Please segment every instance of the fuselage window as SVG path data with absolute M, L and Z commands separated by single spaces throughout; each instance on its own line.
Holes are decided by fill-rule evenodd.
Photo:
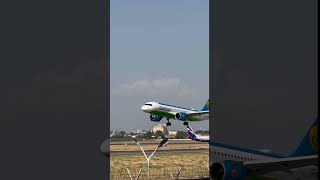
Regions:
M 152 106 L 152 104 L 145 103 L 147 104 L 144 105 Z

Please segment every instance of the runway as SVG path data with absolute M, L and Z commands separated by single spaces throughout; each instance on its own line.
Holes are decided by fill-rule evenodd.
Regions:
M 204 142 L 200 142 L 189 140 L 184 139 L 182 140 L 178 140 L 174 139 L 174 140 L 169 139 L 168 143 L 171 144 L 205 144 Z M 123 144 L 130 145 L 137 145 L 134 142 L 130 141 L 114 141 L 109 144 L 111 145 L 125 145 Z M 158 144 L 161 142 L 158 140 L 155 140 L 151 141 L 140 141 L 140 144 L 143 145 L 149 145 Z
M 197 149 L 178 149 L 162 150 L 158 150 L 157 149 L 156 154 L 175 154 L 182 153 L 199 152 L 209 152 L 209 149 L 207 148 L 201 148 Z M 111 155 L 131 155 L 142 154 L 142 152 L 140 151 L 111 151 Z M 150 154 L 154 151 L 152 150 L 146 150 L 145 152 L 146 154 Z

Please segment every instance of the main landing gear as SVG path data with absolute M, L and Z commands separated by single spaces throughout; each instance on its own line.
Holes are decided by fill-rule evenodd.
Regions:
M 166 126 L 171 126 L 171 122 L 169 122 L 169 119 L 167 119 L 168 123 L 167 121 Z
M 166 126 L 171 126 L 171 123 L 168 118 L 167 121 Z M 189 124 L 187 123 L 189 122 L 185 121 L 184 120 L 183 125 L 187 126 Z

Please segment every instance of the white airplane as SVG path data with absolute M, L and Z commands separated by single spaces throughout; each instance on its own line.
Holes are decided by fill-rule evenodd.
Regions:
M 161 121 L 162 117 L 167 119 L 167 126 L 171 126 L 170 119 L 175 119 L 179 120 L 184 121 L 183 125 L 188 125 L 188 121 L 199 121 L 208 120 L 209 118 L 209 99 L 201 110 L 189 109 L 171 105 L 155 102 L 148 102 L 144 104 L 141 108 L 141 110 L 145 112 L 150 114 L 150 120 L 153 121 L 157 122 Z
M 221 180 L 227 180 L 232 179 L 236 180 L 245 179 L 248 177 L 261 176 L 278 179 L 288 179 L 288 174 L 281 174 L 281 172 L 289 173 L 289 180 L 298 173 L 305 172 L 318 172 L 318 118 L 308 130 L 308 132 L 296 150 L 290 156 L 283 156 L 264 151 L 265 150 L 258 151 L 215 142 L 209 141 L 209 136 L 200 136 L 193 131 L 189 125 L 187 126 L 189 135 L 189 138 L 195 141 L 209 142 L 210 146 L 210 174 L 211 178 Z
M 202 136 L 195 133 L 189 125 L 187 125 L 188 135 L 189 135 L 188 138 L 195 141 L 205 142 L 209 142 L 209 136 Z
M 318 169 L 318 131 L 318 118 L 309 129 L 307 133 L 300 144 L 292 154 L 287 156 L 283 156 L 271 153 L 248 149 L 225 144 L 212 142 L 209 142 L 210 146 L 210 174 L 211 178 L 221 180 L 239 180 L 245 179 L 248 177 L 262 176 L 272 178 L 272 173 L 277 172 L 288 172 L 289 174 L 302 169 L 308 168 L 313 171 Z M 199 139 L 196 135 L 192 137 Z

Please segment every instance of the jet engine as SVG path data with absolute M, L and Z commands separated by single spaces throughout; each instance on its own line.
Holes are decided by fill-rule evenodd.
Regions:
M 162 117 L 154 115 L 150 115 L 150 120 L 156 122 L 157 122 L 161 121 Z
M 218 162 L 212 164 L 210 168 L 210 175 L 212 179 L 217 180 L 230 180 L 228 179 L 237 180 L 243 180 L 246 178 L 248 170 L 244 167 L 241 163 L 229 160 L 224 161 Z
M 187 114 L 183 112 L 178 112 L 180 113 L 176 113 L 175 118 L 182 121 L 186 121 L 188 117 L 188 115 Z

